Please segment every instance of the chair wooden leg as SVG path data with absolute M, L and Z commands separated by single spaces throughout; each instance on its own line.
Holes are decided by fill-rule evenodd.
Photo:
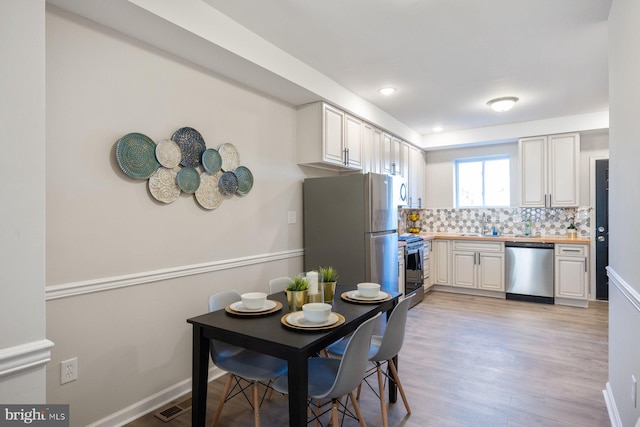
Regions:
M 332 404 L 332 415 L 331 422 L 333 427 L 337 427 L 339 426 L 338 417 L 338 404 L 336 399 L 333 399 Z
M 391 372 L 397 385 L 398 389 L 400 393 L 406 409 L 408 414 L 411 414 L 411 410 L 409 406 L 408 401 L 400 381 L 399 376 L 394 363 L 392 359 L 389 359 L 388 362 Z
M 227 377 L 218 407 L 216 411 L 212 425 L 212 427 L 216 427 L 218 421 L 223 407 L 228 394 L 232 384 L 233 376 L 231 373 L 227 373 Z
M 357 391 L 357 395 L 356 396 L 358 400 L 360 397 L 362 386 L 362 382 L 358 385 Z
M 379 389 L 379 395 L 381 411 L 381 415 L 383 423 L 383 427 L 388 427 L 387 406 L 385 398 L 383 374 L 381 368 L 381 364 L 376 361 L 376 367 Z
M 354 396 L 353 392 L 350 392 L 349 395 L 350 399 L 351 399 L 354 410 L 358 418 L 360 426 L 362 427 L 366 427 L 366 424 L 359 405 Z
M 259 385 L 258 381 L 254 381 L 252 389 L 253 389 L 253 397 L 254 417 L 254 421 L 255 427 L 260 427 L 260 410 L 259 389 Z

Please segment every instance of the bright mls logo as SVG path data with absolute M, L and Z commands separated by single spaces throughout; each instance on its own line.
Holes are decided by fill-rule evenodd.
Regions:
M 69 405 L 0 405 L 0 427 L 27 425 L 45 427 L 69 427 Z

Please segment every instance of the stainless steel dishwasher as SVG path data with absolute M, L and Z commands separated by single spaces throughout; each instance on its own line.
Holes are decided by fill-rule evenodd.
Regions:
M 506 299 L 518 300 L 554 304 L 554 244 L 538 242 L 505 242 L 505 257 Z

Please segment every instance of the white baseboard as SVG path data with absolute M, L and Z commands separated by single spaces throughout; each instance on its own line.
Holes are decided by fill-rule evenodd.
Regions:
M 191 392 L 192 380 L 193 379 L 189 378 L 131 405 L 130 406 L 90 424 L 88 427 L 106 427 L 121 426 L 129 423 Z M 214 380 L 225 374 L 225 372 L 214 366 L 209 371 L 209 382 Z
M 623 427 L 622 423 L 620 419 L 618 411 L 616 406 L 615 401 L 609 382 L 606 383 L 606 388 L 603 392 L 604 398 L 612 427 Z

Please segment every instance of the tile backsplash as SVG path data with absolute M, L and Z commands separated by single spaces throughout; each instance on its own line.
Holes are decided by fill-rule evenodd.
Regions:
M 495 225 L 500 234 L 523 234 L 526 220 L 531 219 L 531 235 L 550 235 L 563 236 L 567 234 L 567 228 L 573 219 L 580 237 L 589 237 L 590 231 L 590 208 L 445 208 L 423 209 L 399 209 L 399 215 L 402 231 L 406 232 L 408 227 L 419 227 L 422 232 L 481 233 L 482 224 L 484 215 L 487 232 Z M 408 219 L 409 213 L 416 213 L 421 217 L 414 223 Z

